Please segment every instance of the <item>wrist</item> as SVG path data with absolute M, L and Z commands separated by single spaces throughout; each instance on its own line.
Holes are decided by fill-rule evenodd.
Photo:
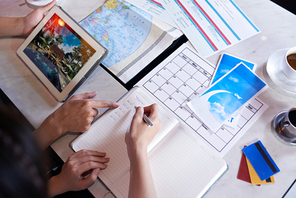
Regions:
M 25 18 L 23 17 L 0 17 L 0 37 L 5 36 L 23 36 L 24 34 L 24 22 Z
M 44 121 L 33 133 L 36 139 L 39 144 L 40 148 L 43 150 L 47 148 L 50 145 L 63 133 L 60 127 L 58 127 L 58 123 L 57 123 L 52 115 L 51 115 L 44 120 Z
M 133 153 L 138 154 L 142 154 L 147 153 L 147 148 L 148 146 L 142 143 L 133 143 L 132 150 Z
M 48 195 L 49 197 L 53 197 L 57 195 L 61 194 L 65 192 L 66 192 L 68 191 L 64 189 L 63 184 L 59 182 L 59 175 L 55 176 L 54 176 L 49 179 L 47 183 L 48 191 Z
M 56 112 L 56 111 L 54 112 L 47 117 L 44 122 L 46 123 L 48 129 L 49 127 L 50 129 L 50 131 L 55 138 L 57 138 L 63 134 L 69 130 L 65 129 L 65 127 L 63 127 L 63 122 L 62 124 L 60 118 Z
M 16 28 L 16 29 L 17 34 L 15 35 L 23 36 L 27 36 L 25 33 L 25 24 L 24 26 L 25 22 L 25 17 L 22 17 L 17 19 L 18 21 Z

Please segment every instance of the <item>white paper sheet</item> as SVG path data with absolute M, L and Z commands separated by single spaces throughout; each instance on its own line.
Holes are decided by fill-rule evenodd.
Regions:
M 243 12 L 232 0 L 204 0 L 200 1 L 194 0 L 160 0 L 160 2 L 188 38 L 197 51 L 204 57 L 208 56 L 219 50 L 224 49 L 229 46 L 238 42 L 246 39 L 260 32 L 260 31 Z
M 173 26 L 177 28 L 178 28 L 177 24 L 174 21 L 164 8 L 159 1 L 153 0 L 127 0 L 127 1 L 141 9 L 150 14 L 156 17 Z

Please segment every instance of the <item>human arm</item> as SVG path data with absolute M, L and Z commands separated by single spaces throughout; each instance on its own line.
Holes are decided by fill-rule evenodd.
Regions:
M 68 131 L 75 132 L 84 132 L 88 130 L 94 118 L 98 114 L 98 110 L 95 108 L 116 108 L 120 105 L 115 102 L 99 100 L 93 100 L 92 98 L 96 96 L 96 91 L 91 93 L 87 93 L 75 95 L 68 100 L 55 111 L 44 120 L 44 121 L 33 133 L 42 150 L 46 148 L 56 140 L 60 136 Z
M 138 107 L 132 121 L 130 129 L 130 141 L 129 148 L 131 164 L 130 181 L 129 194 L 129 198 L 138 198 L 136 197 L 146 198 L 157 197 L 155 188 L 151 172 L 148 158 L 147 147 L 161 127 L 161 123 L 158 117 L 158 107 L 156 103 L 152 105 L 144 108 Z M 152 122 L 154 126 L 149 127 L 143 120 L 144 112 Z
M 70 191 L 76 191 L 85 189 L 92 185 L 96 180 L 101 169 L 107 168 L 106 162 L 109 162 L 109 158 L 106 158 L 106 153 L 88 150 L 82 150 L 77 152 L 70 156 L 63 166 L 60 174 L 49 179 L 47 184 L 48 188 L 48 192 L 49 198 L 65 192 Z M 90 174 L 86 177 L 85 176 L 86 172 Z
M 34 10 L 25 17 L 0 17 L 0 37 L 7 36 L 27 36 L 32 32 L 35 27 L 43 18 L 45 13 L 51 9 L 56 3 L 56 1 L 54 0 L 53 1 L 45 6 Z

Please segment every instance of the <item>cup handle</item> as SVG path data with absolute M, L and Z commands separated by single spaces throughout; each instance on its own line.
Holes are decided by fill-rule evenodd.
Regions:
M 288 127 L 290 125 L 289 122 L 285 121 L 284 123 L 283 121 L 283 126 L 286 127 Z

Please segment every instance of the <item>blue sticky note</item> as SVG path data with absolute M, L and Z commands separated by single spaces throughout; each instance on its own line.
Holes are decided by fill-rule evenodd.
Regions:
M 279 169 L 265 148 L 261 142 L 262 141 L 258 141 L 254 143 L 242 149 L 242 150 L 249 161 L 255 170 L 261 180 L 266 180 L 266 179 L 280 171 Z
M 213 78 L 211 84 L 213 84 L 223 76 L 237 65 L 240 63 L 242 63 L 252 70 L 252 72 L 255 68 L 256 64 L 228 54 L 224 53 L 225 54 L 222 54 L 220 58 Z

